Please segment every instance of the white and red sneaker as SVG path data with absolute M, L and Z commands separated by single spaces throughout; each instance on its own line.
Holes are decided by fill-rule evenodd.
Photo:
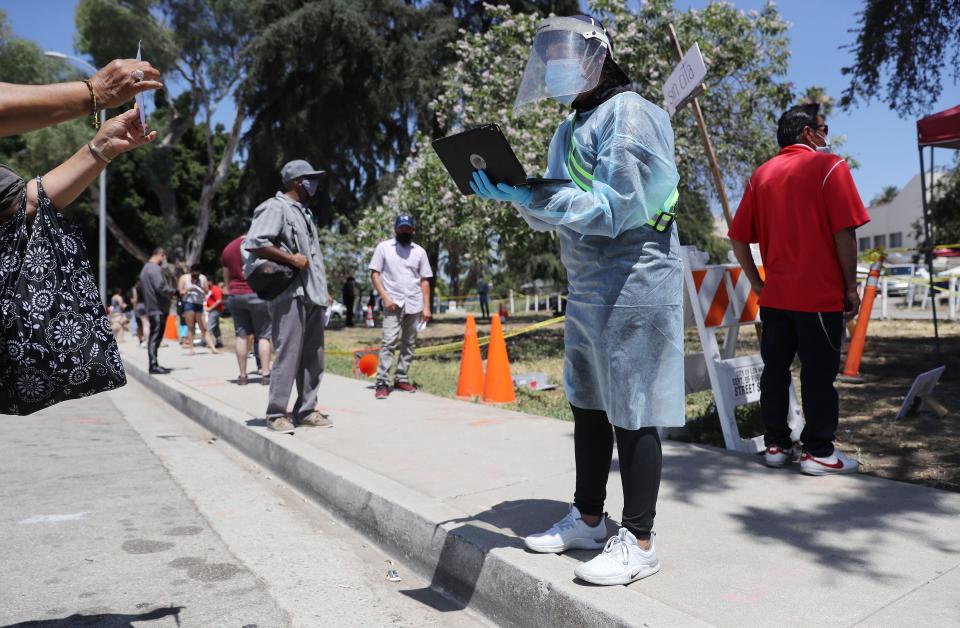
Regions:
M 793 461 L 794 455 L 794 448 L 784 449 L 777 445 L 771 445 L 766 450 L 764 457 L 766 466 L 774 468 L 780 468 Z
M 834 451 L 829 457 L 816 457 L 807 452 L 803 452 L 800 463 L 801 467 L 801 472 L 805 474 L 818 476 L 823 475 L 856 473 L 859 467 L 859 462 L 847 456 L 838 449 L 834 449 Z

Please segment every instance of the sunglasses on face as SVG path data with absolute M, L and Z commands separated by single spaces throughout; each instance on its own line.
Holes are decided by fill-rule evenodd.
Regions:
M 811 128 L 814 128 L 815 130 L 820 132 L 825 136 L 829 135 L 829 128 L 827 124 L 822 124 L 824 125 L 815 125 Z

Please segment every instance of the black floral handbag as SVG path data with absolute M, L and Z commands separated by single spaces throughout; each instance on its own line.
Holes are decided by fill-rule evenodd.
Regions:
M 13 217 L 0 225 L 0 414 L 27 415 L 54 404 L 124 386 L 126 379 L 118 347 L 92 275 L 84 244 L 76 228 L 53 207 L 37 178 L 39 206 L 32 225 L 27 225 L 24 200 Z

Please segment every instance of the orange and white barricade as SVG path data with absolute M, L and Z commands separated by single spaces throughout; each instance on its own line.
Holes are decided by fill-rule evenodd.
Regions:
M 735 418 L 735 410 L 737 406 L 760 401 L 760 377 L 764 368 L 760 353 L 736 356 L 739 327 L 759 322 L 759 296 L 751 290 L 749 281 L 738 264 L 706 265 L 707 254 L 701 252 L 694 246 L 682 246 L 681 250 L 686 288 L 684 304 L 685 327 L 697 327 L 703 351 L 685 355 L 685 381 L 687 394 L 707 390 L 712 390 L 727 449 L 752 453 L 764 450 L 763 436 L 747 439 L 741 438 Z M 794 440 L 798 440 L 804 424 L 792 382 L 790 389 L 789 422 Z M 718 330 L 726 330 L 723 346 L 718 342 L 717 335 Z

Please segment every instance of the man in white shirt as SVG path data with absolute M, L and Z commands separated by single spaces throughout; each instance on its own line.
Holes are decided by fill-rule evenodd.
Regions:
M 384 313 L 383 332 L 375 393 L 377 399 L 385 399 L 390 393 L 388 378 L 398 344 L 400 353 L 395 375 L 394 389 L 406 392 L 417 392 L 409 380 L 409 368 L 412 361 L 419 323 L 430 321 L 431 316 L 429 292 L 429 280 L 433 275 L 425 250 L 413 242 L 415 223 L 410 214 L 402 214 L 395 220 L 395 238 L 381 242 L 376 248 L 369 266 L 372 282 L 382 300 Z

